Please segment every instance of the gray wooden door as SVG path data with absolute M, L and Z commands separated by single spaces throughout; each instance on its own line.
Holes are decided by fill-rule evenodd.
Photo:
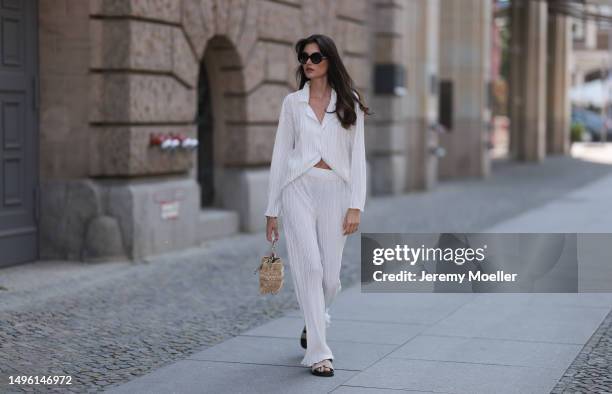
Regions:
M 38 74 L 37 5 L 35 0 L 0 0 L 0 266 L 4 266 L 38 259 Z

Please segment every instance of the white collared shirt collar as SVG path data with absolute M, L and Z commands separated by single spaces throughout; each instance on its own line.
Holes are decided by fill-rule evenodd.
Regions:
M 304 102 L 308 104 L 309 103 L 310 89 L 310 81 L 308 80 L 300 91 L 299 100 Z M 331 96 L 329 104 L 326 111 L 328 112 L 332 112 L 335 108 L 337 98 L 337 94 L 334 88 L 332 86 Z

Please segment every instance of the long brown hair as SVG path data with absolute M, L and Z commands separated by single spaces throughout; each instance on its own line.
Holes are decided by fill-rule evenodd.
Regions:
M 319 47 L 321 54 L 326 57 L 329 63 L 327 73 L 328 84 L 336 91 L 337 97 L 336 107 L 335 111 L 343 127 L 347 129 L 356 123 L 357 116 L 354 106 L 356 101 L 359 105 L 359 108 L 366 114 L 371 115 L 370 109 L 365 104 L 361 95 L 354 86 L 354 82 L 348 73 L 340 57 L 334 42 L 330 37 L 322 34 L 313 34 L 308 37 L 298 40 L 295 46 L 296 55 L 299 55 L 308 43 L 316 43 Z M 308 79 L 305 74 L 301 64 L 296 70 L 296 79 L 301 90 L 304 86 Z M 357 93 L 357 98 L 353 93 Z

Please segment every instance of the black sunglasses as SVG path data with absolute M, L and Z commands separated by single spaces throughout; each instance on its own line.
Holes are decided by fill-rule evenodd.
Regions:
M 313 52 L 313 53 L 309 55 L 305 52 L 301 52 L 299 56 L 298 57 L 298 61 L 302 64 L 306 64 L 309 58 L 310 58 L 313 64 L 319 64 L 322 60 L 327 58 L 328 57 L 324 56 L 319 52 Z

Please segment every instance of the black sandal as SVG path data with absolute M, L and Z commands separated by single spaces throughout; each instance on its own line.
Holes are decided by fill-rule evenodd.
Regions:
M 301 335 L 300 342 L 301 346 L 305 349 L 307 349 L 307 342 L 306 331 L 306 327 L 305 325 Z
M 313 375 L 325 377 L 329 377 L 334 376 L 334 369 L 331 365 L 331 363 L 332 359 L 327 359 L 322 361 L 330 361 L 330 363 L 324 363 L 315 368 L 314 365 L 318 364 L 316 362 L 311 368 L 311 372 Z M 326 371 L 325 370 L 321 371 L 319 369 L 322 368 L 326 368 L 330 369 Z

